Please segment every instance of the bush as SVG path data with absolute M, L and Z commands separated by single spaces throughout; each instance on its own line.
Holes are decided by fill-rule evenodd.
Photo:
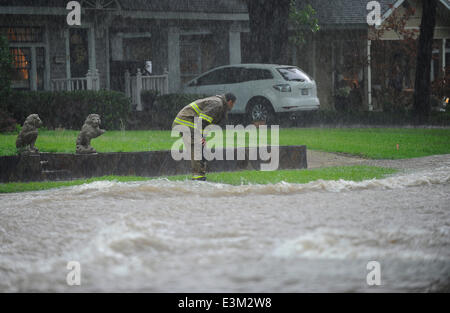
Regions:
M 397 112 L 383 112 L 363 111 L 343 112 L 319 110 L 299 113 L 297 120 L 290 126 L 298 126 L 302 127 L 326 125 L 329 126 L 360 125 L 393 126 L 402 126 L 415 124 L 411 111 Z M 446 112 L 432 112 L 429 120 L 427 124 L 437 126 L 450 126 L 450 111 Z
M 61 128 L 79 130 L 82 126 L 86 118 L 89 114 L 97 113 L 101 116 L 102 124 L 102 128 L 109 130 L 117 130 L 121 128 L 126 121 L 131 108 L 130 100 L 122 93 L 111 91 L 84 91 L 62 92 L 47 92 L 13 91 L 8 100 L 8 109 L 19 123 L 23 124 L 27 116 L 34 113 L 38 114 L 43 122 L 43 126 L 49 129 Z
M 141 98 L 143 109 L 146 112 L 151 111 L 152 108 L 154 103 L 158 97 L 159 96 L 159 92 L 150 90 L 151 91 L 142 91 L 141 96 Z
M 199 99 L 205 98 L 205 95 L 181 94 L 170 94 L 158 97 L 154 103 L 151 109 L 152 120 L 151 124 L 152 128 L 170 129 L 175 118 L 178 113 L 182 109 L 187 105 Z
M 10 86 L 11 82 L 10 79 L 12 63 L 12 59 L 9 51 L 8 42 L 6 38 L 0 35 L 0 110 L 6 110 L 5 104 L 10 92 Z
M 12 132 L 16 131 L 16 120 L 13 118 L 12 117 L 10 113 L 6 111 L 0 109 L 0 132 Z
M 299 112 L 296 120 L 290 121 L 290 114 L 277 114 L 279 124 L 283 127 L 307 127 L 328 126 L 333 127 L 358 125 L 381 126 L 398 126 L 413 125 L 414 121 L 411 112 L 406 110 L 394 112 L 354 111 L 345 111 L 341 112 L 328 110 L 320 110 L 316 111 L 311 111 Z M 206 97 L 205 95 L 177 94 L 170 94 L 157 97 L 153 104 L 148 112 L 137 112 L 141 121 L 141 127 L 138 129 L 170 129 L 175 118 L 178 113 L 182 108 L 198 99 Z M 450 126 L 450 109 L 446 112 L 432 112 L 428 124 L 436 126 Z M 229 116 L 228 124 L 239 124 L 246 123 L 245 119 L 243 115 L 234 114 Z

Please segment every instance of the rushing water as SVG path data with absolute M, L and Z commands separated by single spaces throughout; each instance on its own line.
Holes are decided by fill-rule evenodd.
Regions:
M 388 178 L 357 183 L 345 181 L 331 182 L 320 181 L 302 185 L 282 183 L 274 185 L 233 186 L 198 182 L 171 182 L 164 180 L 134 183 L 100 182 L 71 188 L 0 196 L 0 292 L 29 291 L 138 291 L 161 292 L 244 292 L 363 291 L 425 291 L 450 290 L 450 157 L 444 161 L 429 168 L 407 172 Z M 69 287 L 66 282 L 68 261 L 78 261 L 81 265 L 81 287 Z M 381 266 L 381 287 L 369 287 L 366 282 L 368 261 L 378 261 Z

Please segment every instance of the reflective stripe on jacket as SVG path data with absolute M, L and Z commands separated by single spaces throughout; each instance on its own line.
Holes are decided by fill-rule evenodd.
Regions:
M 195 116 L 202 120 L 202 128 L 204 128 L 210 124 L 220 124 L 226 117 L 227 110 L 227 106 L 225 96 L 221 95 L 210 97 L 198 100 L 184 107 L 178 114 L 174 121 L 174 125 L 182 125 L 187 126 L 191 128 L 196 128 L 194 122 Z

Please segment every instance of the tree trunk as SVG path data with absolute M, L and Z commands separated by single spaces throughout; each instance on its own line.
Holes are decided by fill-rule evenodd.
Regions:
M 249 14 L 250 36 L 250 61 L 254 63 L 274 63 L 283 64 L 288 62 L 287 58 L 288 44 L 288 27 L 290 4 L 290 0 L 247 0 L 247 6 Z
M 423 8 L 418 47 L 417 63 L 415 79 L 414 106 L 414 115 L 416 123 L 422 123 L 427 122 L 429 117 L 431 108 L 430 103 L 431 87 L 431 83 L 430 79 L 431 71 L 432 49 L 433 45 L 434 31 L 436 20 L 436 16 L 437 0 L 423 0 L 422 3 Z
M 275 5 L 273 13 L 274 17 L 274 24 L 272 28 L 272 42 L 271 49 L 272 47 L 271 56 L 271 63 L 280 64 L 288 64 L 289 35 L 288 30 L 289 22 L 290 0 L 280 0 L 274 1 Z

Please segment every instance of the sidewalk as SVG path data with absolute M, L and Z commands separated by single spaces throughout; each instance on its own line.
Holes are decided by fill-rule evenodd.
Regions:
M 447 166 L 450 167 L 450 154 L 430 156 L 418 158 L 393 160 L 383 159 L 377 160 L 364 158 L 342 154 L 325 152 L 312 150 L 307 150 L 307 154 L 308 168 L 315 168 L 341 166 L 364 165 L 384 167 L 393 168 L 406 171 L 434 169 Z

